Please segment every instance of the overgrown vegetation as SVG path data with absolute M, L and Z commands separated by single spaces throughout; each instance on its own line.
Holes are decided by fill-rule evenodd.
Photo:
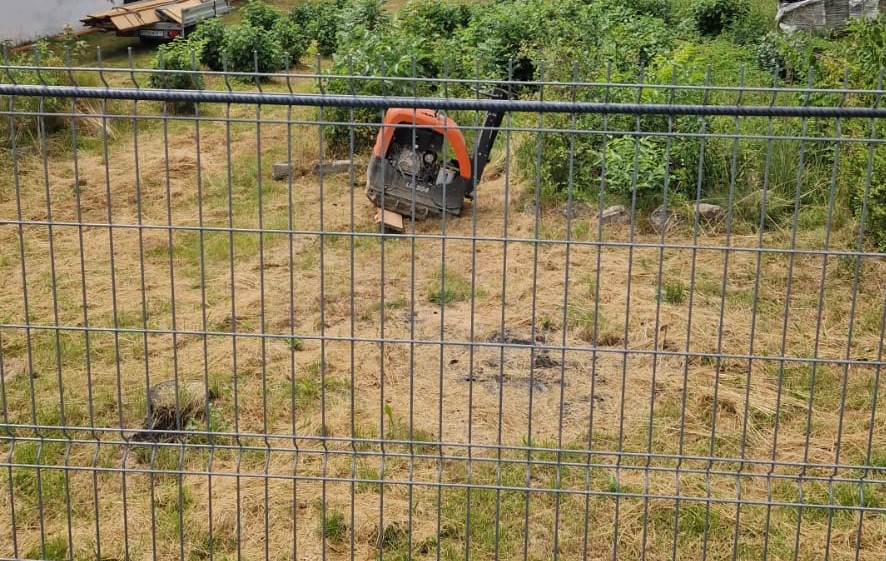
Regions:
M 260 0 L 250 0 L 242 9 L 242 21 L 236 25 L 226 25 L 215 17 L 200 24 L 188 38 L 174 41 L 177 46 L 167 53 L 167 58 L 179 59 L 178 53 L 191 52 L 201 65 L 215 71 L 225 70 L 245 74 L 241 79 L 248 82 L 256 79 L 255 74 L 269 74 L 285 68 L 289 64 L 296 64 L 304 56 L 310 41 L 310 33 L 303 23 Z M 160 54 L 169 49 L 168 45 L 160 48 Z M 188 58 L 182 53 L 181 59 Z M 168 63 L 165 68 L 171 68 Z
M 153 62 L 154 68 L 164 70 L 168 72 L 158 72 L 151 75 L 149 81 L 150 86 L 156 88 L 189 89 L 203 90 L 205 86 L 203 77 L 198 71 L 198 60 L 199 54 L 193 50 L 191 42 L 181 38 L 177 38 L 173 41 L 159 46 L 157 55 Z M 176 112 L 183 112 L 189 108 L 193 108 L 193 104 L 177 102 L 169 105 Z M 168 71 L 183 71 L 173 73 Z
M 28 68 L 7 69 L 0 74 L 0 82 L 10 83 L 43 84 L 51 86 L 70 85 L 75 81 L 79 84 L 87 86 L 95 83 L 95 78 L 87 74 L 71 73 L 52 69 L 64 65 L 66 61 L 80 56 L 86 50 L 86 43 L 76 36 L 71 27 L 66 27 L 64 31 L 54 38 L 38 41 L 29 49 L 20 51 L 7 57 L 8 64 L 13 67 L 32 67 Z M 65 112 L 70 106 L 70 100 L 53 97 L 40 98 L 34 97 L 23 97 L 11 98 L 0 95 L 0 103 L 4 110 L 12 110 L 22 115 L 4 117 L 0 122 L 0 144 L 9 146 L 12 142 L 33 142 L 38 136 L 54 132 L 69 125 L 69 120 L 52 114 Z
M 591 83 L 650 84 L 642 89 L 631 86 L 518 88 L 519 97 L 599 102 L 665 104 L 772 104 L 766 93 L 718 91 L 707 95 L 700 89 L 669 89 L 668 84 L 784 88 L 812 86 L 819 88 L 875 88 L 878 73 L 870 71 L 886 62 L 883 19 L 853 21 L 844 36 L 836 38 L 775 32 L 770 8 L 760 2 L 715 0 L 691 2 L 588 0 L 567 3 L 521 0 L 469 4 L 421 1 L 406 4 L 383 26 L 335 24 L 336 46 L 325 86 L 330 92 L 405 96 L 442 95 L 440 82 L 408 78 L 455 78 L 463 80 L 571 80 L 574 76 Z M 697 199 L 720 203 L 743 202 L 737 216 L 747 219 L 747 228 L 774 227 L 789 219 L 797 190 L 803 209 L 833 201 L 839 224 L 859 219 L 866 169 L 860 146 L 835 151 L 831 139 L 837 134 L 833 121 L 806 120 L 808 141 L 789 140 L 802 129 L 801 119 L 742 119 L 741 135 L 773 138 L 771 142 L 747 139 L 734 144 L 728 137 L 736 127 L 733 118 L 701 118 L 694 116 L 548 115 L 543 118 L 545 129 L 577 129 L 578 135 L 558 132 L 522 135 L 515 159 L 526 182 L 538 184 L 544 201 L 584 200 L 626 204 L 649 210 L 661 204 L 666 195 L 670 206 Z M 876 183 L 868 192 L 865 236 L 878 247 L 886 249 L 886 236 L 876 221 L 886 204 Z M 374 129 L 328 126 L 325 133 L 331 149 L 348 143 L 353 131 L 359 147 L 370 144 Z M 833 105 L 841 102 L 838 96 L 781 93 L 776 105 Z M 379 122 L 379 111 L 326 109 L 323 117 L 329 121 Z M 869 122 L 844 120 L 840 133 L 844 138 L 869 138 Z M 449 83 L 446 95 L 476 95 L 465 83 Z M 513 123 L 534 127 L 539 124 L 537 115 L 512 115 Z M 828 183 L 835 160 L 840 172 L 836 185 Z M 842 103 L 871 104 L 870 97 L 857 96 Z M 340 1 L 335 6 L 343 14 L 357 4 Z M 344 76 L 373 76 L 366 80 L 336 78 Z
M 561 4 L 539 0 L 507 0 L 491 3 L 434 2 L 415 0 L 390 13 L 382 0 L 309 0 L 285 13 L 259 0 L 250 0 L 242 9 L 242 22 L 233 26 L 209 19 L 187 38 L 161 47 L 153 66 L 188 72 L 194 67 L 234 71 L 247 83 L 266 77 L 312 53 L 331 58 L 322 88 L 329 93 L 401 96 L 476 96 L 469 80 L 481 79 L 481 89 L 496 81 L 571 81 L 574 77 L 590 83 L 649 84 L 645 87 L 511 87 L 518 97 L 591 102 L 667 104 L 772 104 L 765 93 L 718 91 L 708 94 L 681 86 L 783 87 L 850 88 L 876 88 L 879 75 L 871 70 L 886 63 L 885 20 L 854 20 L 844 35 L 837 38 L 774 31 L 771 9 L 756 1 L 701 0 L 697 2 L 586 0 Z M 618 203 L 651 210 L 668 198 L 671 208 L 696 199 L 736 205 L 735 214 L 753 229 L 762 224 L 772 227 L 791 218 L 792 202 L 799 190 L 802 208 L 832 204 L 840 225 L 864 221 L 866 239 L 880 249 L 886 248 L 882 216 L 886 214 L 878 153 L 856 143 L 838 151 L 826 139 L 836 136 L 834 121 L 807 119 L 807 141 L 780 140 L 797 136 L 802 120 L 742 119 L 742 136 L 774 139 L 730 141 L 736 125 L 729 117 L 599 115 L 547 114 L 542 122 L 547 130 L 575 128 L 577 134 L 550 132 L 516 136 L 515 165 L 525 181 L 539 186 L 543 201 L 582 200 Z M 372 143 L 376 128 L 329 125 L 323 131 L 331 154 L 349 145 L 353 135 L 358 151 Z M 776 105 L 870 104 L 874 100 L 856 94 L 845 99 L 822 93 L 807 95 L 780 93 Z M 322 118 L 328 122 L 379 123 L 382 114 L 374 109 L 323 108 Z M 203 77 L 187 72 L 152 75 L 150 86 L 189 89 L 203 88 Z M 846 138 L 870 138 L 869 123 L 844 119 L 839 134 Z M 60 64 L 59 51 L 42 42 L 36 49 L 43 64 Z M 15 135 L 35 134 L 38 122 L 17 119 Z M 513 125 L 538 126 L 536 115 L 515 114 Z M 39 78 L 52 85 L 69 80 L 63 73 L 45 72 Z M 45 99 L 44 113 L 62 112 L 61 100 Z M 64 125 L 63 120 L 46 118 L 39 124 L 49 130 Z M 835 163 L 838 170 L 835 186 L 827 182 Z M 864 180 L 870 158 L 872 178 L 868 188 Z M 34 56 L 27 52 L 16 57 L 18 64 Z M 442 87 L 439 78 L 460 79 Z M 29 80 L 25 70 L 12 79 Z

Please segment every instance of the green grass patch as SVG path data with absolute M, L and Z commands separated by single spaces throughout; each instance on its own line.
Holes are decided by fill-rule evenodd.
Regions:
M 599 309 L 595 311 L 592 303 L 585 302 L 568 305 L 567 314 L 567 326 L 572 332 L 575 337 L 587 342 L 595 342 L 600 346 L 613 346 L 620 345 L 623 338 L 617 327 L 605 317 Z
M 25 557 L 31 559 L 42 559 L 48 561 L 66 561 L 69 559 L 68 554 L 68 543 L 66 538 L 60 537 L 52 537 L 43 544 L 32 547 L 28 552 Z
M 327 508 L 325 511 L 325 516 L 319 515 L 320 523 L 319 534 L 331 541 L 338 542 L 343 541 L 347 534 L 348 530 L 348 526 L 346 522 L 344 514 L 340 510 Z
M 426 287 L 427 298 L 429 302 L 440 305 L 444 305 L 453 303 L 466 301 L 470 299 L 472 294 L 470 282 L 460 275 L 448 269 L 443 269 L 442 273 L 438 272 L 435 276 L 434 280 Z
M 63 465 L 65 445 L 58 442 L 37 442 L 29 441 L 17 443 L 14 448 L 12 459 L 14 463 L 21 465 L 12 469 L 12 479 L 13 487 L 19 506 L 18 512 L 25 518 L 38 515 L 38 505 L 42 505 L 43 512 L 63 512 L 66 507 L 67 496 L 66 479 L 63 470 L 56 466 Z
M 660 300 L 668 304 L 677 305 L 684 303 L 687 296 L 687 290 L 685 284 L 681 281 L 671 281 L 661 284 L 659 296 Z

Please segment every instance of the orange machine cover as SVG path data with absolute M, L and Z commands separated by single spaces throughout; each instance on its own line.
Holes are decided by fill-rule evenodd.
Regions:
M 466 179 L 471 179 L 471 163 L 463 135 L 455 122 L 446 116 L 438 116 L 434 111 L 426 109 L 392 108 L 386 112 L 382 128 L 378 135 L 374 150 L 374 154 L 379 157 L 384 157 L 392 139 L 397 125 L 406 124 L 431 129 L 445 136 L 452 149 L 459 164 L 460 176 Z

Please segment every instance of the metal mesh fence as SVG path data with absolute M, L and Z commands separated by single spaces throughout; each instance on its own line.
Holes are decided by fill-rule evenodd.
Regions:
M 146 89 L 144 72 L 131 68 L 37 68 L 7 65 L 0 89 L 0 283 L 0 559 L 433 559 L 542 558 L 883 559 L 886 546 L 886 424 L 881 383 L 886 312 L 884 111 L 878 91 L 563 82 L 497 83 L 515 94 L 509 101 L 480 97 L 487 84 L 452 80 L 423 81 L 435 95 L 397 97 L 324 94 L 328 78 L 317 72 L 269 76 L 248 85 L 234 75 L 207 73 L 204 92 Z M 367 165 L 385 110 L 391 106 L 447 112 L 472 144 L 489 109 L 507 111 L 483 179 L 457 216 L 415 220 L 406 212 L 402 233 L 377 223 L 364 191 Z M 349 76 L 349 85 L 380 78 Z M 406 125 L 414 138 L 429 129 Z

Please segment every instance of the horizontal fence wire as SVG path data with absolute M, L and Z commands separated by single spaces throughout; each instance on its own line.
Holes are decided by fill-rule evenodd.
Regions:
M 0 505 L 0 559 L 390 559 L 583 558 L 883 559 L 886 548 L 886 415 L 882 380 L 886 317 L 886 159 L 880 89 L 634 83 L 540 80 L 530 82 L 329 75 L 320 68 L 284 74 L 135 69 L 131 51 L 121 67 L 42 67 L 4 53 L 0 76 Z M 454 211 L 435 216 L 421 190 L 439 180 L 463 137 L 472 171 L 482 167 L 475 146 L 496 111 L 504 114 L 483 175 Z M 199 75 L 206 90 L 178 90 L 147 87 L 158 76 Z M 382 223 L 375 205 L 394 209 L 403 222 Z M 364 85 L 379 83 L 399 95 L 363 95 Z M 405 123 L 384 123 L 390 108 L 407 108 Z M 393 184 L 402 179 L 409 195 L 395 205 Z M 510 93 L 508 100 L 484 97 L 494 86 Z M 389 129 L 395 136 L 388 149 L 376 139 Z M 423 125 L 417 114 L 453 120 Z
M 767 117 L 815 117 L 882 118 L 886 115 L 886 107 L 839 107 L 805 106 L 706 105 L 578 102 L 530 100 L 505 100 L 423 97 L 318 94 L 156 89 L 144 88 L 60 86 L 46 85 L 0 84 L 0 96 L 32 96 L 113 100 L 152 101 L 175 103 L 230 103 L 266 105 L 384 109 L 392 107 L 403 107 L 413 109 L 499 111 L 583 114 L 675 115 Z

